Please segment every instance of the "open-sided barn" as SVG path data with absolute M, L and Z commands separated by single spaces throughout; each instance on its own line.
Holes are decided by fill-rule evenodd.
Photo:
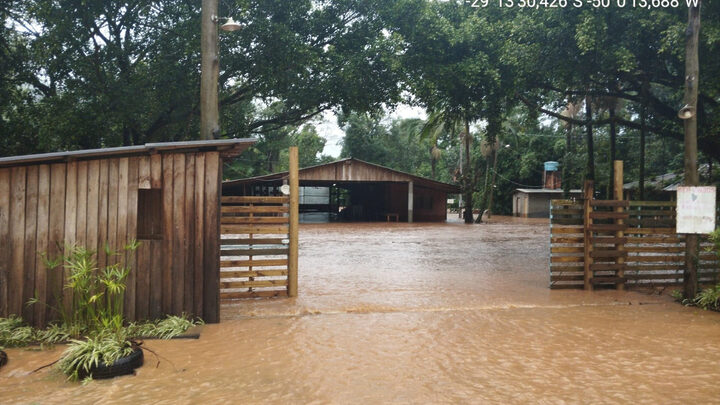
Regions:
M 352 158 L 348 158 L 329 163 L 299 169 L 301 219 L 312 214 L 319 214 L 329 220 L 336 219 L 374 221 L 378 220 L 421 221 L 445 221 L 447 210 L 447 195 L 461 192 L 458 186 L 429 179 Z M 223 195 L 270 195 L 279 194 L 278 188 L 288 179 L 288 171 L 257 177 L 227 181 L 223 182 Z

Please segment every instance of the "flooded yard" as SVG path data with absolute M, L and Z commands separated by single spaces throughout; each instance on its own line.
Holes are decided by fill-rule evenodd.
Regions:
M 549 228 L 543 221 L 494 218 L 491 224 L 468 226 L 459 223 L 435 224 L 310 224 L 301 226 L 299 298 L 229 302 L 222 305 L 222 323 L 204 326 L 199 340 L 146 341 L 145 345 L 162 356 L 158 366 L 154 356 L 146 352 L 145 365 L 133 376 L 82 385 L 64 382 L 61 376 L 45 370 L 32 374 L 32 370 L 56 359 L 62 348 L 46 351 L 8 350 L 11 362 L 0 371 L 0 403 L 317 403 L 648 403 L 720 403 L 720 314 L 676 305 L 665 295 L 635 292 L 552 291 L 548 289 Z

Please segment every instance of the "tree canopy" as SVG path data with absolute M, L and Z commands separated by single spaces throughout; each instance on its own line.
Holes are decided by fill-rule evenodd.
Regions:
M 243 30 L 220 35 L 220 102 L 222 137 L 258 137 L 258 143 L 227 171 L 232 176 L 256 175 L 282 169 L 285 150 L 291 144 L 302 145 L 302 166 L 330 159 L 322 155 L 324 140 L 311 123 L 325 110 L 338 111 L 345 134 L 342 154 L 446 181 L 462 181 L 466 193 L 476 194 L 476 207 L 484 209 L 495 175 L 498 188 L 539 183 L 534 169 L 542 159 L 557 160 L 566 168 L 566 185 L 580 187 L 585 163 L 591 161 L 599 183 L 607 183 L 611 157 L 627 159 L 626 173 L 633 178 L 676 170 L 684 131 L 676 111 L 681 107 L 684 78 L 684 39 L 688 9 L 685 5 L 651 8 L 573 6 L 535 9 L 503 7 L 492 1 L 482 8 L 460 1 L 397 0 L 352 0 L 320 1 L 233 0 L 220 2 L 220 13 L 241 22 Z M 192 139 L 199 137 L 200 2 L 177 0 L 149 1 L 83 1 L 11 0 L 0 4 L 0 93 L 0 155 Z M 698 137 L 702 159 L 720 160 L 720 2 L 702 2 L 698 120 Z M 382 112 L 401 101 L 426 108 L 429 120 L 387 120 Z M 508 192 L 502 191 L 493 205 L 501 205 Z M 481 151 L 485 144 L 510 146 Z M 467 167 L 461 176 L 459 171 L 463 158 Z

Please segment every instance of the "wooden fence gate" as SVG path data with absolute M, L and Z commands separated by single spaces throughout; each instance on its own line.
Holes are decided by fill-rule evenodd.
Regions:
M 581 201 L 555 200 L 551 201 L 550 289 L 569 288 L 592 289 L 598 286 L 612 287 L 616 289 L 682 285 L 685 259 L 684 253 L 685 249 L 684 236 L 676 233 L 676 207 L 674 201 L 623 201 L 621 191 L 616 188 L 616 200 L 594 200 L 591 184 Z M 698 268 L 698 283 L 703 284 L 717 284 L 720 264 L 715 254 L 705 250 L 711 245 L 706 238 L 700 238 L 700 250 Z M 619 169 L 620 178 L 618 184 L 622 184 L 622 165 Z
M 298 204 L 299 200 L 297 147 L 290 147 L 289 195 L 275 196 L 223 196 L 221 200 L 220 300 L 243 298 L 297 296 L 298 244 Z

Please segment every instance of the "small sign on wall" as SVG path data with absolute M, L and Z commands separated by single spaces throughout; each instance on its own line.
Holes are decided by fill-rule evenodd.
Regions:
M 677 190 L 677 215 L 676 232 L 679 234 L 707 234 L 713 232 L 715 228 L 716 208 L 716 188 L 713 186 L 691 187 L 680 186 Z

